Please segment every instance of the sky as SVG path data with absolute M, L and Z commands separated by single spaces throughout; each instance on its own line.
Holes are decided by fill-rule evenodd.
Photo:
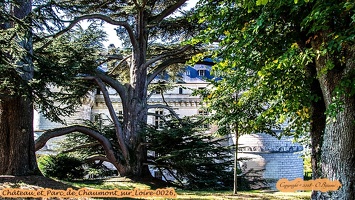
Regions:
M 109 46 L 107 45 L 113 44 L 117 47 L 119 47 L 121 46 L 121 42 L 116 35 L 116 31 L 114 29 L 118 26 L 114 26 L 106 23 L 104 25 L 104 29 L 108 35 L 108 41 L 104 42 L 104 46 L 107 47 Z M 194 7 L 198 1 L 199 0 L 188 0 L 186 9 L 188 9 Z

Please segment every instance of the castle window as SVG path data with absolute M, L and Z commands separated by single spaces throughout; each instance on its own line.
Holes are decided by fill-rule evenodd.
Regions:
M 119 110 L 118 113 L 116 113 L 119 120 L 123 120 L 123 111 L 121 110 Z
M 202 116 L 207 116 L 208 115 L 208 111 L 204 110 L 198 110 L 198 114 Z
M 198 115 L 203 116 L 208 116 L 209 115 L 208 111 L 204 110 L 198 110 Z M 205 124 L 205 123 L 201 125 L 200 128 L 207 129 L 211 128 L 210 127 L 209 124 Z
M 155 126 L 158 128 L 162 128 L 163 124 L 163 121 L 161 117 L 163 116 L 163 110 L 156 110 L 155 113 Z
M 163 177 L 161 172 L 159 171 L 154 171 L 154 177 L 158 179 L 162 179 L 162 177 Z

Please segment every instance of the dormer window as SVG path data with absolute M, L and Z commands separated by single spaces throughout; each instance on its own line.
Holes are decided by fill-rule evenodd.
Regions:
M 179 87 L 179 94 L 183 94 L 183 88 L 181 87 Z
M 197 70 L 198 74 L 198 76 L 205 76 L 206 74 L 206 70 Z

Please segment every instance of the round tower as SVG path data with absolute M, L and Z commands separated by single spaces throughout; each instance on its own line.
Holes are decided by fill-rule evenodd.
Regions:
M 242 159 L 239 164 L 243 172 L 251 170 L 250 176 L 262 176 L 262 178 L 266 180 L 268 188 L 274 189 L 277 181 L 282 178 L 286 178 L 290 180 L 298 178 L 303 178 L 303 159 L 300 157 L 303 146 L 297 143 L 292 142 L 293 137 L 283 137 L 279 139 L 268 134 L 260 133 L 262 134 L 253 134 L 243 135 L 239 138 L 238 155 L 238 159 Z

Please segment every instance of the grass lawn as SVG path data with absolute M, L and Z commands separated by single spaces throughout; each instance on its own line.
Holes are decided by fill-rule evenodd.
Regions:
M 112 191 L 115 189 L 120 190 L 126 190 L 133 191 L 133 189 L 148 189 L 153 190 L 166 188 L 166 182 L 157 179 L 133 180 L 126 178 L 119 177 L 102 180 L 90 180 L 66 182 L 55 180 L 41 176 L 0 176 L 0 190 L 7 188 L 16 188 L 37 190 L 43 188 L 48 188 L 56 190 L 64 190 L 71 188 L 78 190 L 81 188 L 108 190 Z M 210 200 L 235 199 L 267 200 L 285 200 L 306 199 L 310 199 L 311 192 L 303 192 L 287 193 L 272 191 L 242 191 L 237 194 L 239 195 L 232 195 L 232 191 L 193 191 L 178 189 L 174 189 L 177 195 L 176 199 Z M 96 200 L 119 199 L 117 198 L 90 198 L 84 197 L 79 199 L 81 200 L 98 199 Z M 162 200 L 167 198 L 150 197 L 152 198 L 141 198 L 144 199 L 158 199 Z M 54 198 L 62 200 L 69 200 L 66 198 Z M 9 198 L 2 198 L 0 195 L 0 200 L 4 200 Z M 18 199 L 28 199 L 26 198 L 15 198 Z M 120 198 L 123 199 L 133 199 L 131 198 Z M 77 198 L 69 198 L 72 199 L 78 200 Z
M 193 191 L 178 189 L 174 190 L 177 194 L 177 199 L 211 200 L 218 199 L 216 200 L 229 199 L 240 199 L 263 200 L 283 200 L 306 199 L 310 199 L 311 192 L 299 192 L 289 193 L 273 191 L 263 191 L 259 190 L 253 191 L 242 191 L 237 194 L 239 195 L 232 195 L 232 191 Z M 87 181 L 69 182 L 65 182 L 65 183 L 73 186 L 79 188 L 107 189 L 131 190 L 135 188 L 144 189 L 155 189 L 160 188 L 156 185 L 144 181 L 144 183 L 140 181 L 138 182 L 125 178 L 111 178 L 111 179 L 99 181 L 97 180 Z M 153 197 L 147 199 L 166 199 L 162 198 Z M 129 197 L 124 199 L 130 199 Z

